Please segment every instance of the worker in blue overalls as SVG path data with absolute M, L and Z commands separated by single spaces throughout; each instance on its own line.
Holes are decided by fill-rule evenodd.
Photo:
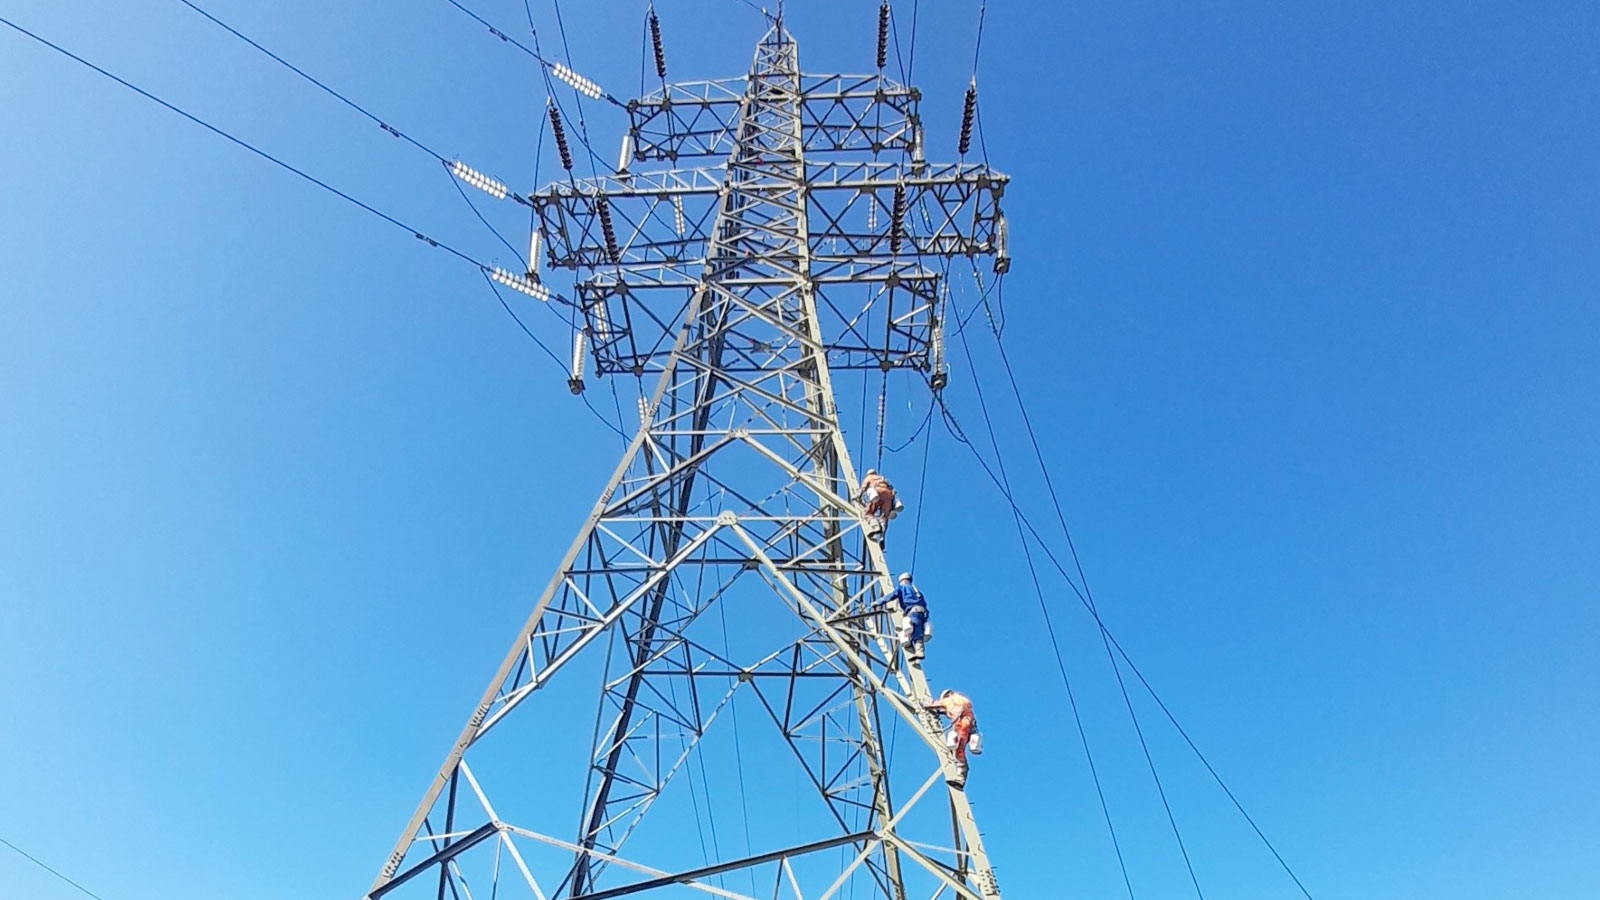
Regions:
M 919 665 L 924 655 L 924 644 L 928 636 L 928 607 L 921 591 L 913 584 L 911 572 L 904 572 L 899 575 L 897 587 L 884 598 L 882 605 L 897 604 L 903 614 L 903 619 L 898 637 L 908 660 Z

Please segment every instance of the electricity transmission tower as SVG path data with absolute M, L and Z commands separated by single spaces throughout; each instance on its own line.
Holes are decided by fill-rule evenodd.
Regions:
M 638 430 L 366 896 L 599 900 L 626 895 L 822 900 L 854 898 L 998 900 L 999 890 L 965 791 L 946 783 L 954 774 L 921 669 L 907 663 L 893 637 L 897 614 L 872 608 L 892 584 L 883 548 L 867 538 L 852 492 L 859 479 L 838 420 L 833 372 L 910 370 L 943 387 L 943 260 L 992 255 L 997 271 L 1007 264 L 1000 200 L 1007 178 L 980 164 L 926 163 L 915 88 L 876 75 L 801 75 L 797 45 L 778 20 L 760 41 L 746 78 L 668 84 L 630 104 L 623 169 L 614 175 L 561 181 L 532 196 L 545 262 L 578 272 L 576 303 L 582 312 L 571 387 L 582 391 L 586 359 L 597 376 L 645 376 Z M 962 664 L 954 645 L 929 661 L 954 675 Z

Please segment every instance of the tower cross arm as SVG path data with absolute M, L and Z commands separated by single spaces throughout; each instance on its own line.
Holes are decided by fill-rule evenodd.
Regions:
M 1010 178 L 980 163 L 822 162 L 805 164 L 805 190 L 812 219 L 812 253 L 819 258 L 982 255 L 1006 258 L 1006 228 L 1000 202 Z M 536 211 L 549 265 L 560 268 L 586 269 L 656 267 L 694 260 L 703 254 L 706 241 L 706 203 L 723 192 L 729 171 L 721 166 L 624 176 L 605 176 L 554 184 L 530 197 Z M 901 211 L 898 223 L 894 220 L 898 195 Z M 611 237 L 607 239 L 605 219 L 610 218 Z
M 804 130 L 803 149 L 808 153 L 860 150 L 900 152 L 920 144 L 919 90 L 876 75 L 802 75 L 799 111 Z M 725 157 L 735 145 L 739 113 L 745 94 L 746 79 L 671 83 L 628 104 L 633 157 L 638 160 L 674 161 L 696 157 Z

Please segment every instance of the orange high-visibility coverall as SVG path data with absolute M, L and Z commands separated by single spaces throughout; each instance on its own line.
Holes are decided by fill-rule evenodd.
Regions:
M 861 487 L 861 492 L 864 497 L 875 490 L 876 492 L 866 509 L 867 513 L 878 517 L 887 522 L 889 515 L 894 510 L 895 492 L 891 484 L 881 475 L 875 473 L 864 477 Z
M 966 749 L 972 733 L 977 729 L 971 701 L 960 693 L 953 693 L 928 707 L 952 720 L 951 730 L 955 738 L 954 753 L 957 762 L 964 766 L 966 762 Z

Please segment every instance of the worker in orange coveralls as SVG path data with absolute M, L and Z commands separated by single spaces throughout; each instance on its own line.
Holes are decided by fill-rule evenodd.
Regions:
M 873 521 L 869 521 L 869 533 L 881 544 L 886 531 L 888 522 L 896 510 L 896 494 L 891 484 L 873 469 L 868 469 L 863 478 L 860 490 L 860 494 L 866 515 Z
M 954 786 L 963 788 L 968 770 L 967 749 L 976 729 L 976 722 L 971 701 L 966 696 L 946 688 L 935 703 L 927 705 L 928 710 L 951 720 L 950 730 L 947 734 L 947 742 L 954 754 L 958 772 L 957 778 L 949 781 Z M 973 753 L 978 752 L 976 745 Z

